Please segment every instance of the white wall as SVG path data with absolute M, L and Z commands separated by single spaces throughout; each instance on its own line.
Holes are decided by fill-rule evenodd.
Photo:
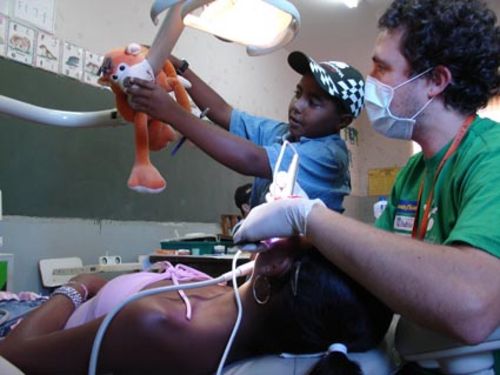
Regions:
M 99 255 L 121 255 L 123 262 L 136 262 L 139 255 L 151 254 L 160 247 L 161 240 L 169 238 L 175 238 L 191 233 L 216 233 L 220 230 L 218 224 L 202 223 L 163 223 L 130 221 L 124 222 L 104 220 L 67 219 L 53 218 L 39 218 L 19 216 L 4 216 L 0 224 L 0 231 L 4 236 L 4 245 L 1 251 L 14 254 L 14 269 L 13 286 L 15 292 L 29 290 L 38 292 L 42 290 L 38 269 L 38 261 L 41 259 L 67 257 L 80 257 L 84 265 L 97 264 Z

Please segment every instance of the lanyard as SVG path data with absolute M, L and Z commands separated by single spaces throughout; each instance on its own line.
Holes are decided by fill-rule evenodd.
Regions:
M 424 185 L 425 173 L 422 177 L 418 193 L 417 210 L 416 212 L 412 230 L 412 237 L 421 240 L 424 238 L 426 233 L 428 224 L 433 197 L 435 185 L 442 168 L 451 155 L 457 150 L 475 117 L 475 115 L 467 117 L 455 137 L 450 147 L 441 160 L 434 174 L 432 185 L 425 204 L 424 212 L 421 224 L 419 226 L 419 216 L 423 191 Z

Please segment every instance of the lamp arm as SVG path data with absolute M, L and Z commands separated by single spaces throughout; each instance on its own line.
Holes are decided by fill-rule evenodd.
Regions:
M 76 112 L 56 110 L 37 106 L 0 95 L 0 112 L 11 116 L 30 121 L 44 125 L 49 125 L 65 127 L 105 127 L 127 125 L 118 114 L 116 109 L 112 109 L 90 112 Z
M 155 0 L 150 10 L 150 16 L 154 24 L 157 25 L 158 23 L 158 15 L 167 9 L 181 2 L 185 2 L 187 0 Z
M 184 24 L 180 15 L 184 0 L 162 0 L 157 0 L 151 10 L 151 16 L 155 21 L 158 10 L 163 9 L 170 8 L 163 21 L 161 26 L 156 35 L 151 47 L 147 53 L 146 58 L 154 72 L 155 76 L 161 71 L 165 62 L 171 53 L 184 28 Z

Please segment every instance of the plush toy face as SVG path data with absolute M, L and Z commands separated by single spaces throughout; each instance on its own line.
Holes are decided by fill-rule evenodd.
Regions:
M 132 43 L 124 49 L 121 48 L 113 50 L 106 54 L 102 65 L 99 71 L 100 77 L 98 81 L 101 85 L 115 86 L 120 88 L 123 92 L 124 88 L 124 78 L 132 75 L 137 76 L 136 74 L 132 74 L 131 72 L 134 66 L 144 61 L 147 53 L 147 48 L 135 43 Z M 151 79 L 154 77 L 140 77 L 139 78 Z

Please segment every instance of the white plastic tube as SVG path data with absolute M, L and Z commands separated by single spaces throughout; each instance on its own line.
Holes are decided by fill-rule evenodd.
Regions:
M 76 112 L 51 109 L 37 106 L 30 104 L 4 96 L 0 95 L 0 112 L 18 118 L 44 125 L 58 126 L 63 127 L 105 127 L 120 126 L 128 124 L 119 115 L 116 109 L 111 109 L 89 112 Z

